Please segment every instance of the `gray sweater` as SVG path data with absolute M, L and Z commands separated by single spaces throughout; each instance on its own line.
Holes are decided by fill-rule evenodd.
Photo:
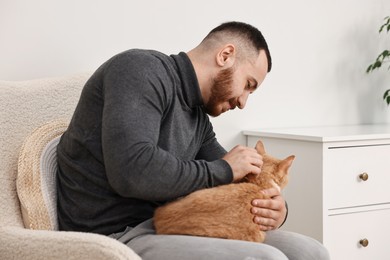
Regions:
M 62 137 L 57 150 L 59 168 L 57 177 L 58 195 L 58 214 L 60 229 L 109 234 L 123 230 L 127 226 L 134 226 L 153 216 L 154 209 L 163 203 L 188 194 L 196 190 L 232 182 L 232 171 L 227 162 L 221 159 L 226 152 L 217 141 L 210 121 L 203 109 L 203 103 L 195 72 L 190 60 L 185 53 L 168 56 L 155 51 L 143 50 L 130 50 L 115 56 L 102 65 L 87 82 L 83 90 L 69 127 Z

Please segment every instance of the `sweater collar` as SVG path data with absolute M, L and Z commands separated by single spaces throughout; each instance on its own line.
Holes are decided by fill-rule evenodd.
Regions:
M 186 53 L 181 52 L 177 55 L 171 55 L 177 65 L 178 71 L 182 85 L 183 96 L 185 100 L 190 108 L 194 108 L 198 106 L 203 106 L 203 101 L 197 77 L 193 66 L 191 61 Z

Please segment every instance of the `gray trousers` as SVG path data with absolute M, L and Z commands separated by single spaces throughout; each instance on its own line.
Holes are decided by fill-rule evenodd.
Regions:
M 152 218 L 133 228 L 128 228 L 122 232 L 109 235 L 114 238 L 126 244 L 145 260 L 174 260 L 178 259 L 183 260 L 215 260 L 219 259 L 224 260 L 236 260 L 240 259 L 245 260 L 303 260 L 329 260 L 329 255 L 326 249 L 317 241 L 311 238 L 295 233 L 278 230 L 267 232 L 265 243 L 258 243 L 235 240 L 190 236 L 174 235 L 156 235 L 153 225 Z

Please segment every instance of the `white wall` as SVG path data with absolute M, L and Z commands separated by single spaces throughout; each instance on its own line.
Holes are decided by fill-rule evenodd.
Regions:
M 200 0 L 191 2 L 180 0 L 145 0 L 141 1 L 119 0 L 0 0 L 0 80 L 23 80 L 41 77 L 60 76 L 86 71 L 93 71 L 107 59 L 117 53 L 130 48 L 145 48 L 156 49 L 168 54 L 191 50 L 214 27 L 225 21 L 236 20 L 251 23 L 262 31 L 269 44 L 273 58 L 273 68 L 260 89 L 251 96 L 244 111 L 236 110 L 212 119 L 220 141 L 228 149 L 245 141 L 240 130 L 256 128 L 308 126 L 390 122 L 390 110 L 381 99 L 384 90 L 390 87 L 390 74 L 385 70 L 366 75 L 365 69 L 381 50 L 390 46 L 390 35 L 378 34 L 377 30 L 386 15 L 390 15 L 390 0 L 293 0 L 240 0 Z

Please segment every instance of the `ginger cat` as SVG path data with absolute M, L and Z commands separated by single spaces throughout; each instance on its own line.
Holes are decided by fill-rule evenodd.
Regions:
M 258 225 L 253 222 L 254 215 L 250 212 L 252 207 L 251 203 L 253 199 L 259 199 L 267 197 L 259 192 L 276 184 L 282 189 L 288 182 L 288 171 L 295 157 L 294 154 L 282 160 L 276 159 L 265 153 L 264 146 L 260 140 L 256 146 L 256 151 L 263 156 L 263 165 L 261 174 L 257 175 L 249 175 L 240 182 L 197 191 L 175 201 L 166 204 L 156 209 L 154 216 L 154 223 L 157 234 L 165 234 L 188 235 L 211 237 L 241 240 L 257 242 L 263 242 L 265 238 L 265 232 L 259 230 Z

